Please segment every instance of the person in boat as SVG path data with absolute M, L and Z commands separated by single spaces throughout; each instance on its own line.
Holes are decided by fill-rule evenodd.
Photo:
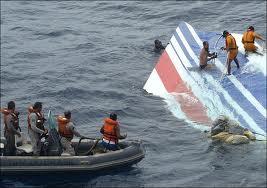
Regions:
M 16 155 L 15 136 L 16 135 L 18 135 L 20 137 L 21 135 L 19 131 L 19 112 L 15 111 L 15 102 L 13 101 L 9 101 L 7 105 L 8 107 L 2 110 L 1 110 L 4 116 L 3 121 L 4 119 L 4 136 L 6 140 L 6 147 L 5 145 L 6 151 L 6 155 L 11 156 L 12 156 Z
M 154 51 L 158 53 L 162 52 L 160 51 L 163 50 L 166 48 L 162 45 L 162 42 L 157 39 L 154 41 Z
M 71 144 L 72 138 L 73 140 L 74 135 L 81 138 L 85 137 L 81 135 L 76 129 L 72 121 L 71 120 L 71 112 L 69 111 L 65 111 L 64 114 L 64 116 L 58 116 L 57 118 L 58 126 L 58 130 L 59 134 L 61 137 L 60 141 L 62 146 L 65 153 L 67 153 L 71 155 L 75 155 L 75 153 L 74 149 Z
M 208 66 L 208 61 L 209 61 L 213 59 L 217 58 L 217 54 L 215 52 L 211 53 L 210 53 L 209 49 L 209 45 L 208 41 L 204 41 L 203 43 L 203 47 L 200 53 L 199 60 L 200 58 L 199 65 L 201 70 Z
M 46 134 L 47 136 L 48 131 L 49 130 L 45 129 L 44 124 L 46 120 L 42 112 L 42 103 L 40 102 L 36 102 L 33 107 L 29 107 L 28 112 L 28 131 L 31 142 L 33 149 L 33 155 L 38 156 L 40 155 L 41 151 L 41 140 Z
M 109 118 L 105 118 L 104 120 L 104 124 L 101 129 L 100 131 L 103 135 L 102 141 L 101 143 L 104 148 L 108 150 L 112 150 L 114 151 L 118 149 L 118 143 L 119 139 L 125 139 L 127 136 L 127 134 L 121 135 L 120 130 L 119 124 L 117 120 L 117 114 L 113 113 L 111 113 Z
M 255 39 L 259 39 L 260 40 L 265 41 L 262 36 L 261 36 L 254 31 L 254 27 L 253 26 L 249 26 L 247 29 L 247 31 L 243 33 L 242 42 L 243 43 L 246 55 L 247 55 L 248 51 L 249 52 L 257 53 L 257 49 L 258 49 L 255 45 L 254 43 Z
M 235 38 L 226 30 L 224 32 L 223 30 L 223 35 L 222 35 L 225 39 L 225 47 L 221 47 L 221 50 L 226 50 L 227 52 L 227 61 L 226 59 L 227 67 L 227 75 L 231 75 L 231 62 L 234 60 L 238 69 L 240 68 L 239 63 L 237 58 L 238 50 L 238 46 L 237 46 Z
M 237 123 L 236 121 L 232 120 L 230 120 L 227 116 L 221 115 L 213 121 L 210 133 L 211 133 L 211 138 L 214 140 L 219 140 L 229 144 L 240 144 L 247 143 L 251 140 L 255 140 L 256 138 L 252 132 L 245 128 L 244 128 Z

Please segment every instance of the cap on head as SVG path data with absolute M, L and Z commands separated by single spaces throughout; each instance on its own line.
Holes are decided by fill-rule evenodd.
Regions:
M 65 111 L 64 114 L 65 118 L 70 119 L 71 117 L 71 113 L 68 109 L 68 111 Z
M 252 26 L 250 26 L 249 25 L 248 30 L 253 31 L 254 31 L 254 27 Z
M 110 114 L 110 119 L 114 120 L 115 122 L 117 119 L 117 114 L 113 113 Z
M 33 105 L 33 109 L 41 109 L 42 107 L 42 103 L 40 102 L 35 102 L 34 107 Z
M 9 101 L 8 104 L 8 108 L 9 110 L 14 109 L 15 109 L 15 102 L 13 101 Z
M 222 36 L 224 37 L 228 36 L 226 35 L 230 33 L 226 30 L 224 30 Z

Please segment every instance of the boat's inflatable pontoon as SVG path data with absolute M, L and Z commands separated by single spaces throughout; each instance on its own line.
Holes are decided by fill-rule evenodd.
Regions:
M 6 174 L 16 174 L 20 173 L 24 174 L 33 173 L 58 172 L 75 172 L 94 171 L 106 169 L 114 169 L 120 166 L 129 166 L 133 164 L 137 163 L 143 159 L 145 155 L 145 151 L 142 146 L 141 141 L 126 141 L 119 143 L 120 150 L 114 151 L 103 151 L 103 148 L 101 148 L 101 144 L 96 140 L 84 140 L 80 143 L 76 138 L 72 143 L 74 148 L 76 149 L 76 156 L 64 155 L 64 153 L 60 156 L 32 156 L 31 151 L 32 150 L 27 147 L 31 145 L 29 142 L 22 145 L 18 143 L 17 152 L 19 156 L 4 156 L 4 152 L 2 147 L 0 159 L 1 163 L 1 175 Z M 5 139 L 1 137 L 1 145 L 3 146 L 5 143 Z

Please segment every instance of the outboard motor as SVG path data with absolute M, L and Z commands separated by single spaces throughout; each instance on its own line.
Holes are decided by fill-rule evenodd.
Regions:
M 42 152 L 43 150 L 44 155 L 49 156 L 60 156 L 63 151 L 63 149 L 61 145 L 60 138 L 60 137 L 56 129 L 54 128 L 49 130 L 49 135 L 45 140 L 44 142 Z

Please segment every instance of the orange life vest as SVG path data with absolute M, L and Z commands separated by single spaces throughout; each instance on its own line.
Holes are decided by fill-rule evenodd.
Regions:
M 61 136 L 67 138 L 72 139 L 73 137 L 73 132 L 66 127 L 70 121 L 70 120 L 62 116 L 58 116 L 57 118 L 58 124 L 58 131 Z
M 225 39 L 226 43 L 226 48 L 230 50 L 234 50 L 237 49 L 237 45 L 234 37 L 230 34 L 226 36 L 226 41 Z
M 28 109 L 28 119 L 27 117 L 28 124 L 28 128 L 31 129 L 30 116 L 32 113 L 35 113 L 37 117 L 36 127 L 42 130 L 45 130 L 44 125 L 44 118 L 43 114 L 39 113 L 40 112 L 35 112 L 33 108 L 30 106 Z
M 1 111 L 4 116 L 3 120 L 4 122 L 5 130 L 9 131 L 7 125 L 7 119 L 8 115 L 11 115 L 13 118 L 13 125 L 16 130 L 18 130 L 19 126 L 19 118 L 17 114 L 18 113 L 13 112 L 12 114 L 7 108 L 3 108 L 5 109 L 1 109 Z
M 248 31 L 243 34 L 242 42 L 245 43 L 254 43 L 255 39 L 254 32 L 252 31 Z
M 118 122 L 113 120 L 109 118 L 105 118 L 104 120 L 103 131 L 103 138 L 109 141 L 113 141 L 112 142 L 118 143 L 118 137 L 116 131 L 118 126 Z

